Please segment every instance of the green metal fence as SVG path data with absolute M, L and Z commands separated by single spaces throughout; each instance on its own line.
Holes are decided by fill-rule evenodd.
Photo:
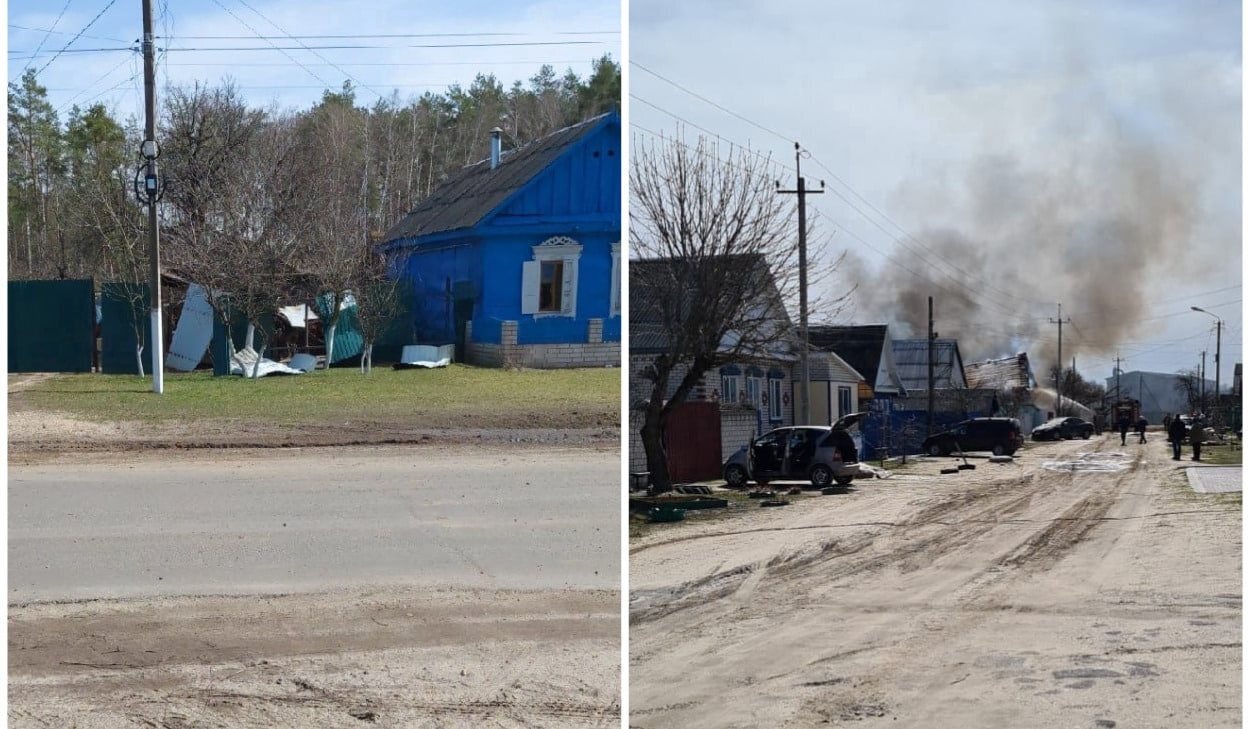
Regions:
M 91 372 L 95 342 L 95 308 L 93 279 L 79 280 L 27 281 L 10 281 L 8 285 L 8 372 Z

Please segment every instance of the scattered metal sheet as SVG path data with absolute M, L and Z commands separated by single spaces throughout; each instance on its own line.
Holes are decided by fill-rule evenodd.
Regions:
M 196 284 L 189 284 L 180 316 L 176 324 L 169 351 L 166 356 L 165 363 L 168 368 L 180 371 L 192 371 L 201 363 L 212 339 L 214 313 L 204 289 Z
M 454 344 L 440 346 L 426 345 L 405 345 L 402 350 L 400 361 L 395 365 L 395 369 L 418 368 L 430 368 L 445 367 L 450 364 L 454 355 Z
M 309 322 L 316 321 L 320 318 L 317 315 L 311 308 L 306 305 L 301 304 L 299 305 L 283 306 L 278 308 L 277 313 L 285 319 L 291 327 L 298 328 L 306 328 Z
M 291 368 L 299 370 L 306 373 L 313 371 L 316 367 L 317 359 L 314 355 L 306 353 L 300 353 L 295 355 L 289 360 L 288 364 Z
M 250 348 L 245 348 L 234 355 L 231 362 L 231 374 L 238 375 L 248 378 L 261 377 L 277 374 L 303 374 L 303 371 L 266 358 L 261 358 L 258 367 L 257 362 L 258 354 Z
M 1073 460 L 1061 461 L 1046 461 L 1041 464 L 1043 469 L 1059 472 L 1084 473 L 1117 473 L 1128 469 L 1133 457 L 1127 453 L 1119 452 L 1097 452 L 1093 453 L 1077 453 Z

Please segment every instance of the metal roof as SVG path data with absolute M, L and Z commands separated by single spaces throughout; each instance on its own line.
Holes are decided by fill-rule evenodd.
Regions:
M 613 111 L 555 132 L 515 150 L 503 152 L 498 167 L 491 169 L 488 158 L 464 168 L 418 203 L 413 210 L 385 234 L 384 241 L 390 242 L 454 230 L 472 228 L 540 173 L 576 143 L 617 115 Z
M 928 342 L 925 338 L 893 339 L 891 345 L 896 368 L 905 388 L 924 391 L 928 390 Z M 935 339 L 934 344 L 934 379 L 935 389 L 956 389 L 966 387 L 962 360 L 956 339 Z
M 964 369 L 968 387 L 975 389 L 1028 389 L 1034 387 L 1036 382 L 1026 353 L 1019 353 L 1010 357 L 967 364 Z

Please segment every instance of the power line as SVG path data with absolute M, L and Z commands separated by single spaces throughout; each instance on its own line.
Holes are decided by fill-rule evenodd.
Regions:
M 67 0 L 51 27 L 45 33 L 32 55 L 32 61 L 34 56 L 37 56 L 42 49 L 45 43 L 61 20 L 72 1 L 73 0 Z M 23 66 L 23 74 L 30 65 L 29 61 Z
M 62 54 L 89 53 L 119 51 L 126 51 L 135 50 L 135 46 L 129 46 L 127 47 L 110 47 L 79 49 L 62 49 L 56 52 L 46 51 L 35 54 L 31 51 L 19 50 L 10 50 L 6 52 L 11 55 L 25 53 L 30 55 L 20 57 L 23 58 L 33 58 L 53 54 L 54 58 Z M 14 57 L 9 60 L 19 60 Z
M 234 46 L 220 47 L 201 47 L 167 48 L 170 52 L 210 52 L 219 51 L 228 52 L 251 51 L 287 50 L 394 50 L 412 48 L 470 48 L 557 46 L 604 45 L 604 41 L 528 41 L 521 42 L 473 43 L 425 44 L 391 45 L 327 45 L 309 46 L 305 45 L 293 46 L 280 46 L 274 45 L 269 48 L 258 46 L 238 47 Z
M 132 59 L 132 57 L 126 57 L 119 63 L 104 74 L 88 84 L 63 103 L 59 112 L 63 112 L 71 108 L 73 102 L 80 96 L 105 79 L 110 76 Z
M 280 31 L 288 37 L 293 39 L 306 49 L 313 53 L 316 57 L 329 64 L 362 87 L 374 93 L 380 99 L 385 96 L 375 89 L 357 79 L 341 67 L 335 64 L 320 54 L 314 51 L 300 40 L 275 23 L 259 11 L 247 3 L 246 0 L 238 0 L 242 5 L 267 22 L 273 27 Z
M 106 6 L 73 37 L 70 41 L 36 72 L 36 76 L 41 73 L 59 57 L 64 52 L 87 30 L 106 12 L 115 4 L 116 0 L 109 0 Z
M 275 49 L 282 51 L 284 55 L 302 68 L 310 75 L 320 82 L 324 86 L 328 88 L 330 84 L 319 76 L 314 72 L 281 47 L 270 42 L 270 45 Z M 230 15 L 237 21 L 246 27 L 258 37 L 260 37 L 259 32 L 218 0 L 212 0 L 215 4 Z
M 548 65 L 584 63 L 585 59 L 569 59 L 546 61 L 539 60 L 531 61 L 458 61 L 428 62 L 359 62 L 337 64 L 346 67 L 412 67 L 435 66 L 472 66 L 495 65 Z M 268 62 L 251 63 L 245 62 L 187 62 L 183 63 L 167 63 L 166 66 L 205 67 L 292 67 L 298 65 L 294 63 Z M 322 62 L 308 62 L 307 66 L 329 66 L 334 64 Z
M 16 29 L 34 32 L 41 32 L 56 35 L 72 35 L 72 33 L 60 31 L 48 28 L 38 28 L 9 23 L 7 27 Z M 112 37 L 92 35 L 83 33 L 80 37 L 85 38 L 123 43 L 128 42 L 127 39 Z
M 713 106 L 730 115 L 787 143 L 791 143 L 795 140 L 775 130 L 758 123 L 686 87 L 631 59 L 629 64 L 684 92 Z
M 794 168 L 786 165 L 766 154 L 753 150 L 748 146 L 744 146 L 723 137 L 720 134 L 688 120 L 654 103 L 642 98 L 631 92 L 630 97 L 673 118 L 678 121 L 713 136 L 718 140 L 723 139 L 756 156 L 760 157 L 782 169 L 794 172 Z
M 975 298 L 979 294 L 988 302 L 1004 312 L 1010 312 L 1015 299 L 1011 294 L 997 289 L 987 283 L 983 284 L 986 291 L 978 292 L 959 278 L 961 272 L 951 264 L 947 264 L 955 273 L 947 272 L 904 241 L 899 239 L 897 234 L 888 230 L 856 204 L 836 190 L 830 190 L 866 220 L 918 257 L 922 262 L 936 273 L 944 275 Z M 631 60 L 631 65 L 684 92 L 750 125 L 786 142 L 792 142 L 792 139 L 778 131 L 753 120 L 643 65 Z M 908 239 L 941 261 L 941 257 L 922 244 L 898 224 L 874 206 L 822 162 L 813 156 L 813 161 L 856 197 L 896 227 Z M 998 300 L 989 296 L 988 291 L 996 291 L 1006 299 Z M 930 277 L 920 276 L 937 285 L 936 281 Z M 676 116 L 664 109 L 659 109 L 667 113 Z
M 310 40 L 367 39 L 371 38 L 388 39 L 415 38 L 499 37 L 519 37 L 539 35 L 619 35 L 621 31 L 565 31 L 563 32 L 537 33 L 505 32 L 467 32 L 445 33 L 417 33 L 405 34 L 401 33 L 383 34 L 371 33 L 341 34 L 301 35 L 286 34 L 279 36 L 260 35 L 255 37 L 267 40 L 287 38 L 297 40 Z M 180 38 L 187 40 L 250 40 L 253 36 L 223 35 L 185 35 Z
M 818 211 L 835 222 L 845 231 L 862 244 L 881 255 L 887 262 L 893 264 L 917 278 L 928 281 L 939 288 L 944 288 L 948 291 L 955 290 L 948 285 L 943 285 L 931 277 L 918 273 L 854 233 L 844 224 L 817 206 Z M 679 115 L 636 95 L 631 92 L 630 97 L 671 117 L 713 136 L 718 140 L 725 139 L 732 144 L 737 143 L 712 130 L 692 122 Z M 782 164 L 771 158 L 742 145 L 736 145 L 766 159 L 771 163 L 791 172 L 796 172 L 795 168 Z M 975 291 L 959 280 L 946 274 L 956 285 L 966 289 L 971 297 L 975 299 Z M 1010 309 L 999 302 L 987 297 L 986 302 L 993 305 L 1005 313 L 1012 313 Z M 864 218 L 875 225 L 890 237 L 895 237 L 869 217 L 860 211 Z M 854 209 L 855 205 L 837 190 L 830 190 Z

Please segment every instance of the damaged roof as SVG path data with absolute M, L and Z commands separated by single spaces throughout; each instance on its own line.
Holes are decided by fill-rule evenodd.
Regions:
M 656 297 L 642 294 L 650 289 L 661 293 L 676 290 L 672 283 L 682 281 L 691 275 L 688 262 L 677 258 L 650 258 L 629 260 L 629 272 L 631 291 L 629 321 L 630 353 L 661 353 L 669 349 L 663 302 Z M 760 254 L 738 254 L 734 256 L 711 257 L 703 260 L 714 262 L 723 259 L 742 258 L 758 275 L 767 277 L 767 281 L 761 281 L 766 300 L 753 303 L 751 309 L 754 313 L 768 315 L 775 319 L 776 341 L 770 351 L 756 352 L 756 356 L 781 359 L 793 359 L 791 335 L 792 325 L 767 264 Z M 735 333 L 731 328 L 722 340 L 722 351 L 736 347 Z M 699 302 L 685 301 L 682 311 L 687 311 Z
M 834 352 L 862 376 L 875 391 L 888 394 L 892 393 L 905 394 L 905 388 L 898 376 L 891 350 L 886 347 L 888 340 L 888 325 L 884 324 L 868 325 L 849 325 L 845 326 L 825 325 L 810 326 L 808 330 L 809 344 L 813 349 Z M 881 364 L 884 358 L 885 362 L 884 371 Z
M 842 326 L 822 325 L 810 326 L 808 330 L 809 344 L 814 349 L 835 352 L 848 364 L 867 379 L 870 384 L 875 383 L 887 334 L 887 325 Z
M 1026 353 L 1019 353 L 1009 357 L 967 364 L 964 369 L 965 377 L 969 388 L 1004 389 L 1028 389 L 1035 386 L 1036 382 Z
M 928 391 L 928 342 L 925 338 L 893 339 L 891 345 L 898 374 L 907 390 Z M 934 339 L 934 389 L 956 389 L 966 387 L 963 364 L 956 339 Z
M 388 242 L 474 227 L 578 142 L 596 130 L 616 112 L 609 112 L 557 131 L 517 149 L 502 152 L 498 167 L 491 169 L 489 158 L 463 168 L 417 204 L 413 210 L 386 233 L 383 239 Z

